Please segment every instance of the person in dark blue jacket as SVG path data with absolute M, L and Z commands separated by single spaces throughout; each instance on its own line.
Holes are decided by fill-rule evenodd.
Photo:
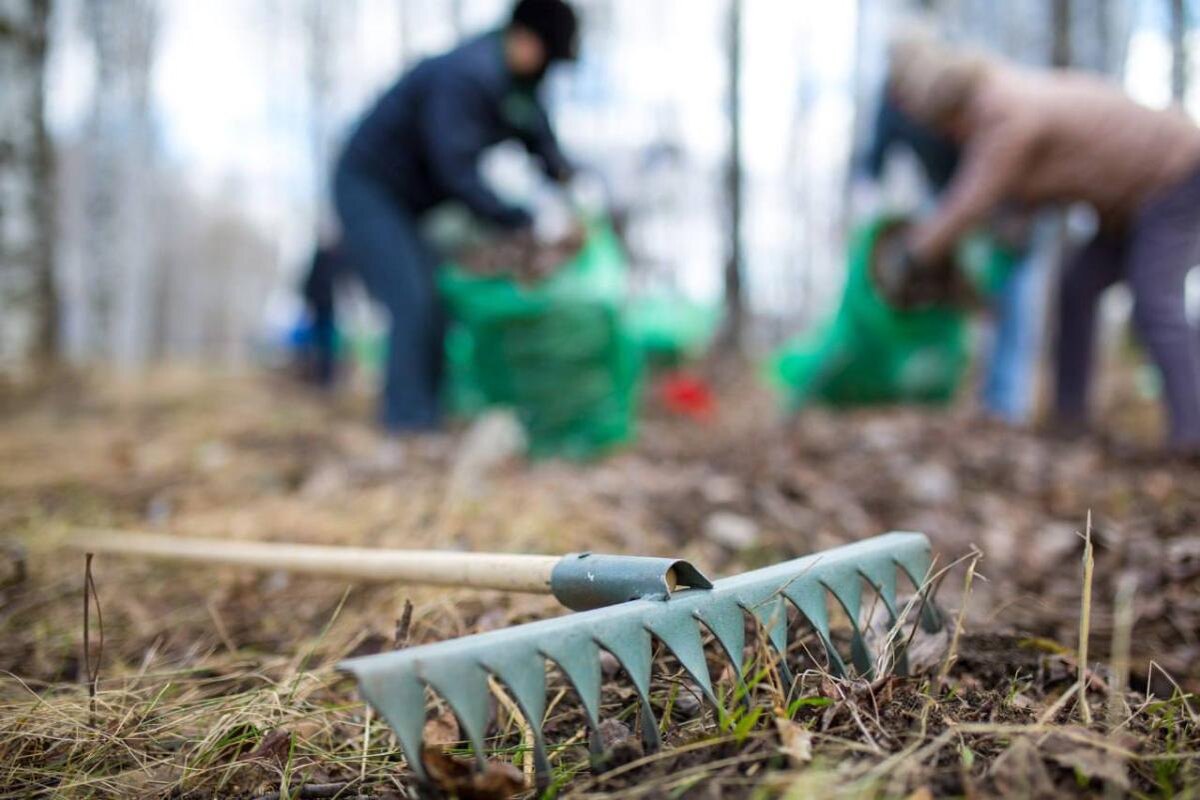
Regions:
M 459 200 L 478 216 L 506 230 L 530 226 L 529 211 L 505 203 L 483 182 L 477 166 L 483 150 L 504 140 L 520 140 L 550 178 L 564 182 L 571 174 L 536 92 L 550 64 L 575 58 L 578 25 L 574 11 L 562 0 L 519 0 L 505 28 L 474 38 L 448 53 L 421 62 L 384 93 L 355 128 L 339 160 L 334 179 L 334 194 L 347 259 L 361 275 L 370 295 L 390 312 L 391 326 L 381 413 L 384 427 L 396 433 L 436 430 L 440 420 L 438 394 L 443 353 L 444 316 L 435 292 L 436 256 L 417 233 L 421 215 L 447 200 Z

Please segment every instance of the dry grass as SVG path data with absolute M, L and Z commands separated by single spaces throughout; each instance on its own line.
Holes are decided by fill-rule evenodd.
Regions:
M 756 406 L 738 413 L 719 436 L 669 421 L 652 421 L 638 450 L 597 466 L 505 464 L 448 500 L 446 492 L 454 441 L 412 452 L 402 468 L 385 463 L 355 401 L 334 407 L 266 379 L 175 375 L 132 390 L 88 381 L 12 411 L 0 434 L 0 476 L 0 529 L 22 549 L 9 551 L 0 582 L 0 797 L 406 797 L 416 793 L 390 732 L 358 700 L 351 683 L 332 669 L 337 659 L 392 647 L 408 600 L 413 604 L 408 643 L 430 641 L 561 612 L 547 599 L 386 587 L 349 587 L 341 582 L 96 559 L 93 572 L 105 629 L 95 697 L 90 699 L 82 647 L 83 559 L 61 554 L 54 538 L 70 526 L 161 527 L 178 533 L 401 547 L 452 547 L 538 552 L 584 549 L 684 555 L 720 574 L 902 524 L 872 500 L 876 488 L 845 484 L 833 459 L 822 461 L 823 435 L 800 430 L 801 447 L 787 446 Z M 820 669 L 819 648 L 803 640 L 788 657 L 805 668 L 796 686 L 785 687 L 760 636 L 748 705 L 736 701 L 733 675 L 716 673 L 725 706 L 719 716 L 690 700 L 691 686 L 670 658 L 662 658 L 654 692 L 669 747 L 596 774 L 589 766 L 582 715 L 560 676 L 552 675 L 551 737 L 559 794 L 576 797 L 894 797 L 927 790 L 933 795 L 1092 795 L 1105 790 L 1155 796 L 1198 796 L 1200 727 L 1193 699 L 1145 666 L 1151 656 L 1167 662 L 1172 678 L 1191 688 L 1198 674 L 1177 669 L 1177 654 L 1134 635 L 1122 668 L 1088 664 L 1057 642 L 1073 642 L 1070 605 L 1055 607 L 1050 597 L 1074 597 L 1076 627 L 1083 579 L 1076 558 L 1062 559 L 1062 580 L 1035 618 L 1028 586 L 1006 610 L 996 587 L 1023 585 L 1015 563 L 992 550 L 981 564 L 985 583 L 960 564 L 942 596 L 964 610 L 954 586 L 984 594 L 957 621 L 953 649 L 939 680 L 835 681 Z M 694 534 L 711 507 L 729 507 L 759 522 L 762 542 L 736 555 Z M 1091 640 L 1103 659 L 1108 637 L 1133 628 L 1128 607 L 1113 616 L 1109 563 L 1098 554 Z M 521 717 L 500 701 L 489 744 L 491 759 L 524 766 L 528 735 Z M 605 684 L 604 715 L 636 728 L 633 691 L 615 674 Z M 938 540 L 936 519 L 931 527 L 945 556 L 958 557 L 988 524 Z M 1111 710 L 1092 724 L 1079 724 L 1074 705 L 1081 694 Z M 1134 499 L 1078 496 L 1111 520 L 1114 503 L 1139 511 Z M 1125 689 L 1121 672 L 1159 694 L 1155 699 Z M 1168 607 L 1182 587 L 1163 588 Z M 919 424 L 902 415 L 893 430 Z

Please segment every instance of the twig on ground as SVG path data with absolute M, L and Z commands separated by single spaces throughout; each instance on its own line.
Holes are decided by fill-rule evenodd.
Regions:
M 405 598 L 401 615 L 395 627 L 393 643 L 393 650 L 400 650 L 407 646 L 410 632 L 413 610 L 413 603 L 407 598 Z
M 83 619 L 83 647 L 84 663 L 89 699 L 89 723 L 95 726 L 96 702 L 100 665 L 103 653 L 104 641 L 103 619 L 92 570 L 93 553 L 86 553 L 85 558 L 85 569 Z M 97 644 L 95 661 L 93 662 L 91 654 L 90 619 L 90 607 L 94 604 L 96 612 L 99 639 Z
M 290 800 L 325 800 L 329 798 L 341 797 L 351 784 L 347 782 L 340 782 L 336 783 L 316 784 L 303 784 L 294 791 L 289 791 L 286 797 Z M 258 796 L 254 800 L 281 800 L 283 796 L 282 792 L 277 791 Z

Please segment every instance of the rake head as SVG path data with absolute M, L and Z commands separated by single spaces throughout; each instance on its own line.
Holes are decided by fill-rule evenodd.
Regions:
M 422 781 L 428 779 L 421 758 L 426 686 L 445 699 L 457 718 L 482 766 L 490 705 L 489 675 L 505 685 L 532 730 L 538 781 L 545 781 L 550 771 L 541 724 L 547 710 L 546 660 L 556 663 L 577 693 L 592 732 L 592 752 L 597 753 L 601 686 L 600 647 L 617 658 L 640 698 L 643 738 L 649 750 L 660 746 L 657 724 L 649 700 L 653 637 L 664 644 L 714 707 L 717 703 L 705 657 L 701 626 L 709 630 L 740 676 L 743 663 L 747 615 L 756 620 L 779 657 L 779 669 L 788 684 L 792 682 L 783 657 L 788 647 L 787 602 L 810 623 L 826 652 L 831 672 L 846 674 L 846 662 L 831 643 L 827 599 L 832 594 L 851 621 L 851 662 L 860 674 L 870 675 L 873 664 L 859 628 L 864 580 L 871 586 L 894 622 L 902 613 L 897 604 L 897 570 L 902 570 L 915 587 L 924 587 L 931 562 L 930 545 L 923 533 L 891 533 L 713 582 L 712 589 L 687 589 L 664 600 L 642 599 L 471 636 L 342 662 L 341 668 L 355 675 L 365 698 L 392 726 L 411 768 Z M 922 626 L 934 631 L 941 625 L 928 602 L 922 604 Z M 898 673 L 906 669 L 902 654 L 894 661 Z

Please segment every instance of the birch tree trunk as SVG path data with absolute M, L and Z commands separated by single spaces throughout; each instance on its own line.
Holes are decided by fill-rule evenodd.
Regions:
M 1052 0 L 1051 17 L 1051 24 L 1053 34 L 1051 56 L 1051 64 L 1055 67 L 1066 67 L 1072 65 L 1071 10 L 1071 0 Z
M 1188 20 L 1186 0 L 1169 0 L 1170 37 L 1172 53 L 1171 76 L 1171 95 L 1173 102 L 1182 104 L 1186 97 L 1189 79 L 1187 41 Z
M 153 255 L 157 244 L 153 222 L 154 203 L 152 195 L 154 147 L 150 114 L 150 78 L 158 20 L 156 0 L 85 0 L 85 18 L 95 51 L 96 84 L 88 126 L 89 154 L 86 187 L 86 280 L 89 293 L 86 328 L 89 339 L 82 350 L 84 355 L 111 361 L 128 371 L 144 366 L 149 356 L 153 325 L 149 314 L 155 276 Z
M 54 356 L 56 309 L 52 269 L 53 218 L 51 152 L 44 121 L 46 42 L 50 0 L 0 0 L 0 150 L 0 377 L 26 378 L 39 362 Z
M 742 219 L 743 213 L 743 164 L 741 150 L 741 129 L 742 121 L 740 83 L 742 70 L 741 38 L 742 0 L 729 0 L 727 35 L 728 80 L 727 111 L 730 135 L 725 178 L 725 185 L 728 219 L 728 249 L 724 270 L 724 298 L 726 314 L 726 329 L 723 343 L 734 348 L 740 346 L 744 327 L 745 305 L 743 281 Z

